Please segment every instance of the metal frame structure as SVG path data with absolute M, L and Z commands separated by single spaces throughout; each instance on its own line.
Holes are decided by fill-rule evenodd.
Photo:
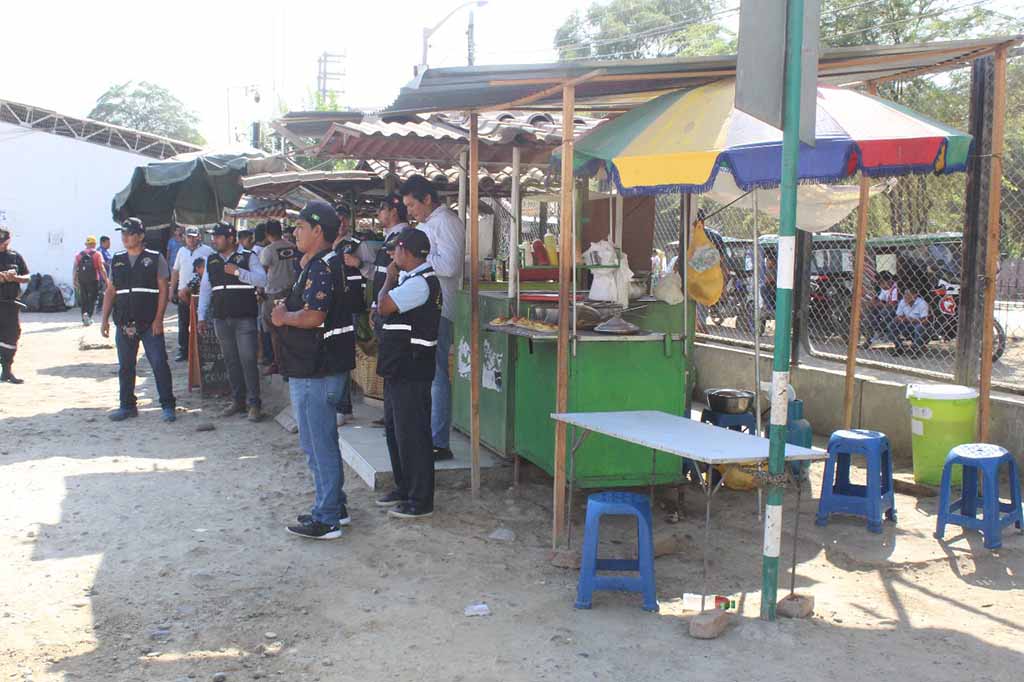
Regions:
M 160 159 L 164 159 L 184 153 L 202 151 L 201 146 L 103 122 L 61 114 L 50 110 L 7 100 L 0 100 L 0 121 L 31 130 L 35 130 Z

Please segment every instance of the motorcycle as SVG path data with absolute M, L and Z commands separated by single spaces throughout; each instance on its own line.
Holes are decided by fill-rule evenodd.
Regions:
M 959 303 L 961 286 L 939 276 L 934 287 L 926 293 L 925 297 L 929 305 L 930 315 L 930 321 L 928 325 L 928 340 L 953 341 L 957 339 L 959 323 Z M 993 362 L 997 362 L 1006 350 L 1006 333 L 999 321 L 993 319 Z

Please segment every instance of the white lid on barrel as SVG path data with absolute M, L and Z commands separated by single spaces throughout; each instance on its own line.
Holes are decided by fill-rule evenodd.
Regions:
M 975 388 L 953 384 L 909 384 L 905 395 L 908 399 L 945 400 L 965 400 L 978 398 L 979 393 Z

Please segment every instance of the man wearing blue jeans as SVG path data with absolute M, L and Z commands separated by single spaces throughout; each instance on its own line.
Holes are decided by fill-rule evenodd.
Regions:
M 430 250 L 426 261 L 435 273 L 443 294 L 441 318 L 437 338 L 436 367 L 431 388 L 431 428 L 435 460 L 451 459 L 453 455 L 450 449 L 451 411 L 451 385 L 449 373 L 449 356 L 453 340 L 453 324 L 456 308 L 456 293 L 462 281 L 465 255 L 466 229 L 463 223 L 449 207 L 439 201 L 437 191 L 427 179 L 420 175 L 413 175 L 403 183 L 399 191 L 410 216 L 418 221 L 418 228 L 427 234 L 430 244 Z
M 332 248 L 339 226 L 338 215 L 327 202 L 312 201 L 300 212 L 295 231 L 297 248 L 304 254 L 301 260 L 302 271 L 286 298 L 273 309 L 271 321 L 278 331 L 278 362 L 281 373 L 288 381 L 293 413 L 299 428 L 300 442 L 313 477 L 316 493 L 310 513 L 298 515 L 296 524 L 286 527 L 289 533 L 308 539 L 327 540 L 342 537 L 341 527 L 350 523 L 343 486 L 344 476 L 337 434 L 337 410 L 344 392 L 344 377 L 355 365 L 355 336 L 350 305 L 346 296 L 343 261 Z
M 109 339 L 111 313 L 117 326 L 115 337 L 119 363 L 119 408 L 109 415 L 110 420 L 119 422 L 138 416 L 137 399 L 134 393 L 138 347 L 141 342 L 154 375 L 162 410 L 162 421 L 174 423 L 176 402 L 172 390 L 172 384 L 163 331 L 163 317 L 169 297 L 169 270 L 166 259 L 159 252 L 144 248 L 145 229 L 141 221 L 136 218 L 126 219 L 120 229 L 126 250 L 118 253 L 113 257 L 103 305 L 101 335 Z

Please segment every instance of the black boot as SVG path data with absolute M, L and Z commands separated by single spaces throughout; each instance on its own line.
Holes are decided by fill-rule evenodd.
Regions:
M 0 373 L 0 382 L 15 384 L 23 384 L 24 380 L 19 379 L 13 375 L 10 363 L 4 363 L 2 366 L 2 373 Z

